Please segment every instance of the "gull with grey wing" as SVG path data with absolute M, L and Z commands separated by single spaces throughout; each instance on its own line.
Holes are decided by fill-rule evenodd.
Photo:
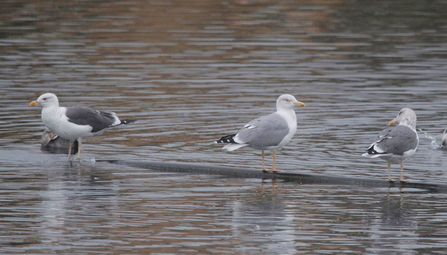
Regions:
M 114 112 L 101 111 L 97 111 L 85 106 L 61 107 L 60 108 L 58 99 L 56 95 L 52 93 L 45 93 L 38 98 L 37 100 L 30 103 L 31 106 L 40 105 L 42 106 L 42 111 L 41 118 L 46 127 L 50 129 L 59 136 L 70 141 L 68 156 L 70 160 L 72 149 L 73 141 L 78 140 L 78 152 L 77 159 L 80 159 L 80 154 L 82 142 L 81 139 L 87 137 L 101 135 L 109 128 L 123 124 L 127 124 L 136 121 L 131 119 L 120 120 Z
M 395 127 L 390 127 L 380 132 L 377 141 L 371 144 L 367 151 L 362 156 L 370 158 L 379 158 L 388 161 L 388 180 L 392 182 L 396 181 L 390 177 L 390 169 L 392 163 L 400 164 L 401 173 L 398 181 L 403 182 L 407 181 L 403 177 L 403 161 L 414 154 L 416 152 L 419 142 L 418 134 L 415 129 L 417 120 L 415 112 L 409 108 L 404 108 L 399 111 L 398 116 L 388 124 L 392 125 L 399 122 L 399 125 Z
M 238 131 L 237 133 L 221 137 L 221 138 L 215 141 L 215 143 L 226 144 L 223 148 L 229 151 L 233 151 L 246 146 L 263 151 L 262 152 L 262 170 L 265 172 L 269 171 L 264 167 L 264 150 L 272 150 L 273 161 L 272 168 L 272 172 L 277 172 L 276 165 L 276 151 L 286 145 L 291 140 L 297 129 L 297 121 L 295 111 L 293 110 L 294 106 L 305 106 L 305 104 L 296 100 L 294 96 L 287 94 L 279 96 L 276 103 L 277 111 L 271 114 L 257 118 L 251 121 Z

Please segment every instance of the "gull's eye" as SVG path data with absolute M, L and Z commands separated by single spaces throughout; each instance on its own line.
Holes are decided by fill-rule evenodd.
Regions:
M 44 102 L 45 101 L 49 98 L 43 98 Z

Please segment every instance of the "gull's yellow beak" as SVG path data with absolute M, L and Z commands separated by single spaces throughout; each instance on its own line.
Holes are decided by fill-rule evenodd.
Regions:
M 302 102 L 299 101 L 293 104 L 296 106 L 306 107 L 304 106 L 306 105 Z
M 389 122 L 389 125 L 393 125 L 397 122 L 397 118 L 394 119 Z
M 35 106 L 39 104 L 39 102 L 35 101 L 33 101 L 28 104 L 31 106 Z

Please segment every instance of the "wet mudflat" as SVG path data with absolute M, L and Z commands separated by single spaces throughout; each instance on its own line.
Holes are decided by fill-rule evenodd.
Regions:
M 0 193 L 0 253 L 51 254 L 122 254 L 126 253 L 183 254 L 403 254 L 442 253 L 447 246 L 447 194 L 416 189 L 372 188 L 344 185 L 313 185 L 247 178 L 241 179 L 210 175 L 161 172 L 94 161 L 105 159 L 178 162 L 259 169 L 261 153 L 247 148 L 230 153 L 213 144 L 214 139 L 235 131 L 252 118 L 273 112 L 276 98 L 283 93 L 294 94 L 307 107 L 296 109 L 299 127 L 293 139 L 278 155 L 278 168 L 287 172 L 381 179 L 386 179 L 386 161 L 365 159 L 360 156 L 378 134 L 402 107 L 411 107 L 418 115 L 420 145 L 416 154 L 406 162 L 405 176 L 409 181 L 447 184 L 447 152 L 435 148 L 447 124 L 446 109 L 447 5 L 443 2 L 417 1 L 383 1 L 379 3 L 359 1 L 296 2 L 292 1 L 188 1 L 151 2 L 136 1 L 56 1 L 41 3 L 33 1 L 12 1 L 1 3 L 0 20 Z M 83 162 L 70 165 L 64 154 L 51 154 L 40 151 L 40 135 L 44 128 L 40 120 L 40 109 L 27 105 L 45 91 L 57 94 L 62 105 L 84 104 L 99 110 L 112 110 L 122 117 L 138 118 L 138 122 L 108 131 L 103 136 L 87 139 L 83 146 Z M 393 166 L 393 175 L 398 176 L 398 166 Z

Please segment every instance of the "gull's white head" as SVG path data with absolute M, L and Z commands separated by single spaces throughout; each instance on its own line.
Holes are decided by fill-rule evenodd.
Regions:
M 284 109 L 285 110 L 294 108 L 294 106 L 299 106 L 304 107 L 305 105 L 305 104 L 297 100 L 293 95 L 287 94 L 283 94 L 278 98 L 276 103 L 277 109 L 278 110 L 280 110 Z
M 55 94 L 51 93 L 46 93 L 42 95 L 35 101 L 30 102 L 30 104 L 31 106 L 40 105 L 44 108 L 54 106 L 59 106 L 59 102 L 57 97 Z
M 412 109 L 408 108 L 404 108 L 400 110 L 396 118 L 389 122 L 389 125 L 393 125 L 393 124 L 397 123 L 400 125 L 406 125 L 411 127 L 415 130 L 417 118 L 416 115 L 416 114 Z

